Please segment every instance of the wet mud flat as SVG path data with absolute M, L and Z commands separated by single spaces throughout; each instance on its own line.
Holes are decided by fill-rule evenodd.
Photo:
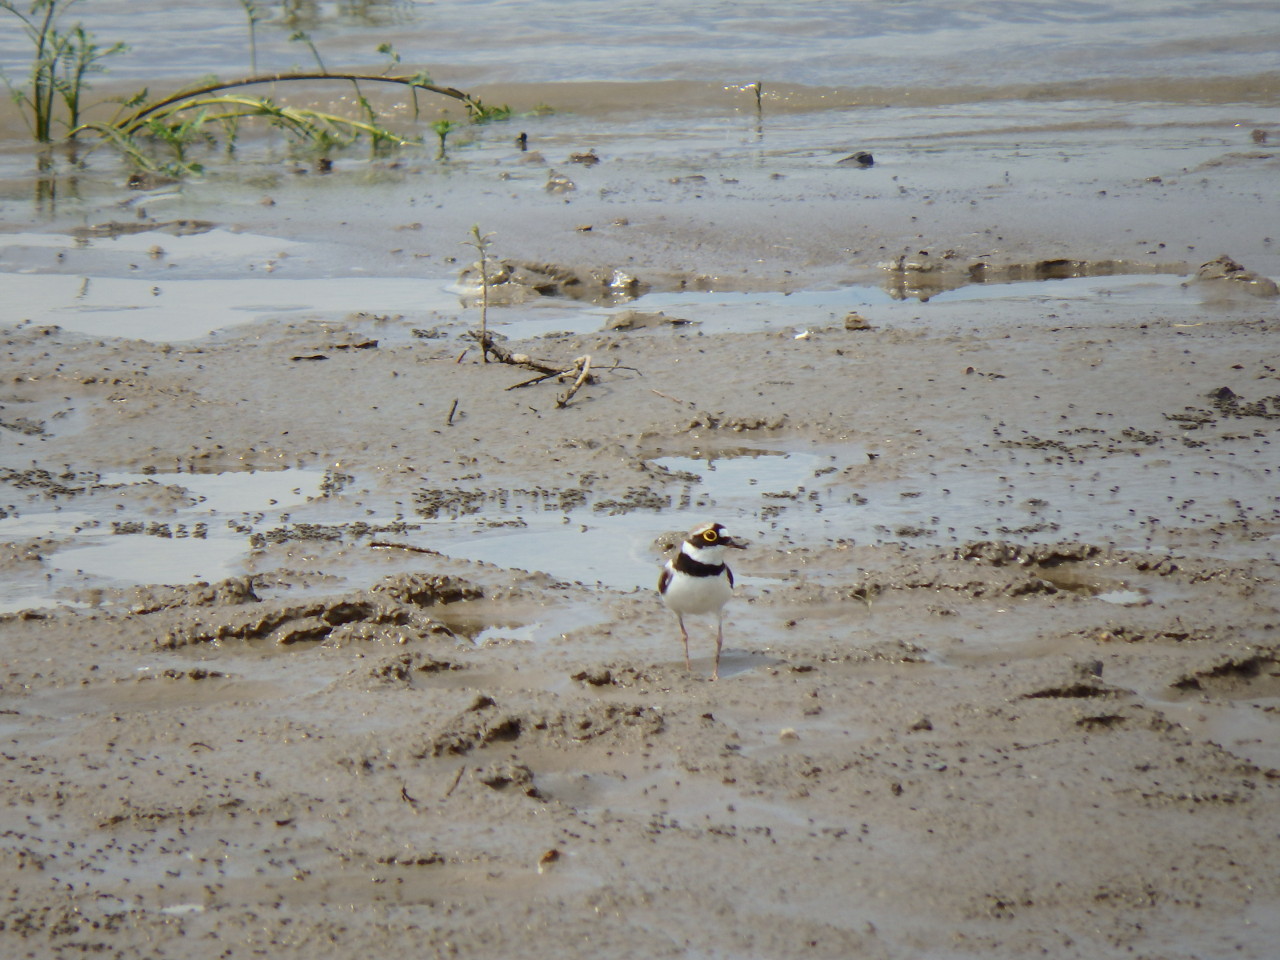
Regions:
M 1276 938 L 1277 531 L 1274 253 L 1258 185 L 1275 162 L 1263 149 L 1193 168 L 1183 156 L 1148 155 L 1137 174 L 1100 148 L 1096 165 L 1045 191 L 943 155 L 928 169 L 889 156 L 837 185 L 810 149 L 741 161 L 627 162 L 599 141 L 600 164 L 560 162 L 585 148 L 574 134 L 531 165 L 506 147 L 450 171 L 373 169 L 354 186 L 297 173 L 266 178 L 261 194 L 196 184 L 70 215 L 4 246 L 5 287 L 33 318 L 4 327 L 7 374 L 0 386 L 0 614 L 4 955 L 609 956 L 1269 956 Z M 746 538 L 720 682 L 711 684 L 708 625 L 694 624 L 694 672 L 686 674 L 674 624 L 651 590 L 663 548 L 707 518 Z M 491 317 L 499 363 L 482 364 L 458 241 L 477 219 L 498 231 L 501 295 Z
M 3 488 L 7 527 L 4 577 L 52 600 L 3 615 L 3 943 L 6 956 L 350 956 L 355 951 L 401 956 L 1265 956 L 1276 938 L 1280 662 L 1275 433 L 1280 407 L 1275 300 L 1228 288 L 1225 300 L 1189 288 L 1154 304 L 1134 295 L 886 302 L 857 312 L 769 305 L 772 321 L 711 333 L 743 304 L 671 303 L 591 330 L 501 341 L 504 351 L 564 365 L 590 355 L 595 376 L 561 406 L 566 381 L 509 389 L 531 371 L 479 360 L 469 314 L 423 338 L 421 316 L 253 324 L 182 344 L 123 341 L 28 324 L 8 329 Z M 664 544 L 709 515 L 746 538 L 720 682 L 709 683 L 711 634 L 695 625 L 693 673 L 651 588 Z M 96 560 L 187 547 L 162 555 L 174 570 L 217 572 L 129 585 Z M 221 508 L 203 477 L 280 475 L 249 509 Z

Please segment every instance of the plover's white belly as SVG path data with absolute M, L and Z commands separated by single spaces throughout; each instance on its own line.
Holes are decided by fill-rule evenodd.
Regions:
M 663 596 L 664 601 L 671 610 L 682 615 L 698 615 L 718 612 L 732 596 L 732 589 L 725 576 L 705 577 L 680 576 L 673 577 Z

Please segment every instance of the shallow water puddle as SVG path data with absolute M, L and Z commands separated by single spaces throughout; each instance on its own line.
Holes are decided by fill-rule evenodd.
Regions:
M 249 529 L 242 523 L 234 529 L 227 521 L 234 519 L 258 522 L 319 495 L 325 474 L 315 470 L 290 469 L 209 474 L 104 474 L 86 482 L 63 498 L 74 499 L 75 508 L 65 510 L 33 493 L 30 510 L 21 506 L 13 515 L 0 519 L 0 539 L 11 542 L 40 538 L 70 541 L 63 549 L 42 549 L 42 568 L 8 577 L 0 588 L 0 613 L 48 604 L 60 587 L 215 581 L 237 573 L 249 549 Z
M 1145 606 L 1154 602 L 1156 597 L 1171 600 L 1177 598 L 1157 574 L 1145 579 L 1150 581 L 1146 586 L 1133 585 L 1130 578 L 1117 579 L 1100 575 L 1093 565 L 1086 563 L 1071 563 L 1040 570 L 1036 576 L 1061 590 L 1113 605 L 1126 607 Z
M 163 229 L 132 230 L 126 225 L 113 234 L 106 230 L 99 236 L 82 235 L 19 233 L 0 236 L 0 270 L 18 273 L 34 273 L 49 269 L 56 264 L 64 270 L 69 257 L 78 265 L 83 262 L 135 261 L 141 256 L 166 263 L 186 257 L 198 257 L 204 265 L 229 261 L 266 263 L 295 255 L 305 248 L 300 242 L 213 227 L 180 234 Z M 52 260 L 46 251 L 56 251 Z
M 0 237 L 0 299 L 21 306 L 22 313 L 14 318 L 42 325 L 52 324 L 88 335 L 165 342 L 185 341 L 265 318 L 305 318 L 308 313 L 339 317 L 352 312 L 415 312 L 458 309 L 459 301 L 443 278 L 347 276 L 285 276 L 313 271 L 323 252 L 301 242 L 215 228 L 173 233 L 161 226 L 153 230 L 75 237 L 62 234 L 14 234 Z
M 858 285 L 818 291 L 778 292 L 690 291 L 649 293 L 609 316 L 631 309 L 658 312 L 697 324 L 693 329 L 705 334 L 754 332 L 784 326 L 794 327 L 796 337 L 804 337 L 809 327 L 822 328 L 843 320 L 847 313 L 873 309 L 868 319 L 873 325 L 910 312 L 914 318 L 924 306 L 914 284 L 918 284 L 931 308 L 948 306 L 964 312 L 972 305 L 996 300 L 1002 308 L 1023 303 L 1106 302 L 1166 306 L 1199 304 L 1199 296 L 1187 288 L 1181 274 L 1130 274 L 1057 278 L 1023 282 L 962 282 L 953 289 L 927 288 L 930 273 L 915 279 L 891 272 L 881 286 Z M 942 321 L 950 316 L 952 310 L 930 310 L 929 319 Z
M 806 479 L 828 458 L 816 454 L 756 448 L 736 448 L 703 457 L 662 457 L 648 461 L 661 472 L 674 478 L 675 482 L 654 487 L 655 503 L 645 506 L 593 498 L 576 509 L 550 514 L 534 508 L 503 513 L 487 510 L 460 523 L 431 526 L 431 548 L 459 558 L 542 572 L 569 582 L 597 583 L 620 589 L 651 589 L 656 575 L 655 539 L 665 531 L 684 530 L 714 515 L 728 523 L 736 521 L 735 532 L 748 538 L 759 535 L 759 525 L 747 519 L 769 514 L 770 494 L 791 503 L 802 496 Z M 500 525 L 475 530 L 476 522 Z
M 569 524 L 562 518 L 542 517 L 530 518 L 524 526 L 475 529 L 472 523 L 454 522 L 430 527 L 431 548 L 455 558 L 544 573 L 568 583 L 599 584 L 620 589 L 647 587 L 656 576 L 655 555 L 652 546 L 654 537 L 667 521 L 656 519 L 650 511 L 595 519 L 584 513 L 575 514 Z
M 0 274 L 0 294 L 7 302 L 24 304 L 21 319 L 44 325 L 51 324 L 91 336 L 139 339 L 155 342 L 178 342 L 198 339 L 216 331 L 264 319 L 308 319 L 313 313 L 328 318 L 355 312 L 392 312 L 457 309 L 457 297 L 446 292 L 443 282 L 410 278 L 382 278 L 296 279 L 282 278 L 171 280 L 149 280 L 91 276 Z
M 826 291 L 776 292 L 690 291 L 649 293 L 625 308 L 665 313 L 669 318 L 686 320 L 698 325 L 692 329 L 704 334 L 753 332 L 788 324 L 826 325 L 850 312 L 872 305 L 890 305 L 894 300 L 886 291 L 872 285 L 860 285 Z
M 1236 518 L 1240 502 L 1257 504 L 1261 522 L 1280 502 L 1261 475 L 1167 474 L 1167 466 L 1127 457 L 1047 470 L 1040 463 L 1032 476 L 1006 462 L 918 477 L 898 474 L 868 483 L 843 480 L 845 466 L 866 456 L 864 450 L 800 451 L 761 446 L 719 449 L 647 460 L 654 482 L 618 500 L 574 489 L 575 497 L 502 490 L 480 492 L 451 513 L 432 500 L 432 513 L 402 518 L 403 530 L 388 539 L 465 560 L 545 573 L 559 580 L 627 590 L 652 590 L 659 558 L 658 539 L 714 517 L 728 524 L 736 535 L 761 544 L 900 541 L 931 545 L 995 538 L 1031 543 L 1075 540 L 1140 550 L 1166 550 L 1188 530 L 1212 537 L 1214 526 Z M 59 550 L 42 550 L 45 560 L 7 578 L 0 590 L 0 612 L 49 603 L 60 588 L 215 580 L 243 572 L 252 534 L 310 521 L 332 526 L 348 544 L 371 535 L 369 527 L 401 518 L 393 503 L 372 501 L 373 512 L 353 517 L 349 500 L 336 492 L 320 498 L 326 475 L 313 469 L 211 474 L 110 474 L 98 477 L 63 509 L 31 494 L 31 509 L 0 520 L 0 537 L 11 542 L 47 537 L 68 542 Z M 1149 591 L 1125 582 L 1098 582 L 1081 589 L 1100 601 L 1127 607 L 1152 602 Z M 1186 499 L 1179 527 L 1147 517 L 1153 498 L 1161 499 L 1166 490 Z M 543 632 L 539 624 L 495 626 L 496 639 L 529 639 Z M 753 576 L 750 550 L 734 565 L 744 586 L 770 585 L 773 578 Z M 1247 540 L 1251 550 L 1275 551 L 1275 537 Z M 344 575 L 358 580 L 363 571 L 347 569 Z
M 1044 280 L 994 283 L 975 283 L 937 293 L 931 298 L 931 302 L 942 303 L 977 300 L 990 300 L 1057 303 L 1068 301 L 1120 301 L 1130 304 L 1166 305 L 1188 299 L 1186 277 L 1180 274 L 1119 274 L 1113 275 L 1053 278 Z
M 561 334 L 580 335 L 597 331 L 607 322 L 607 315 L 601 309 L 587 305 L 569 304 L 559 299 L 548 303 L 538 303 L 522 305 L 522 315 L 518 316 L 501 309 L 490 312 L 490 324 L 493 331 L 513 341 L 531 340 Z
M 695 488 L 714 505 L 727 506 L 738 500 L 804 493 L 805 484 L 824 461 L 829 459 L 816 454 L 756 448 L 742 448 L 713 453 L 706 456 L 676 456 L 655 458 L 652 463 L 672 473 L 687 477 Z
M 57 561 L 61 570 L 143 584 L 218 580 L 234 574 L 248 547 L 246 532 L 228 527 L 227 518 L 278 510 L 301 503 L 318 494 L 324 474 L 319 471 L 285 470 L 211 474 L 176 474 L 161 475 L 103 474 L 102 483 L 111 486 L 175 486 L 186 490 L 194 500 L 190 508 L 175 510 L 167 521 L 157 525 L 111 523 L 111 539 L 58 552 Z
M 1147 594 L 1139 590 L 1127 589 L 1118 589 L 1100 592 L 1094 595 L 1097 600 L 1121 606 L 1138 606 L 1145 605 L 1151 602 Z
M 905 294 L 899 274 L 889 274 L 882 285 L 863 284 L 832 289 L 788 292 L 749 292 L 729 290 L 650 292 L 617 307 L 604 307 L 550 296 L 519 304 L 490 306 L 491 330 L 515 342 L 559 335 L 579 336 L 600 331 L 626 335 L 645 330 L 658 333 L 682 332 L 705 335 L 745 333 L 790 327 L 798 340 L 843 321 L 847 314 L 872 310 L 868 320 L 873 326 L 894 319 L 909 309 L 915 318 L 922 306 L 916 294 Z M 951 308 L 966 315 L 973 306 L 994 300 L 1004 308 L 1025 304 L 1058 304 L 1100 300 L 1163 306 L 1199 302 L 1183 285 L 1182 275 L 1135 274 L 1057 278 L 1023 282 L 965 282 L 956 289 L 930 290 L 927 299 L 935 306 Z M 442 329 L 457 333 L 468 326 L 466 317 Z M 634 325 L 623 319 L 631 311 L 650 317 Z M 940 321 L 950 317 L 952 310 L 938 310 L 929 317 Z M 452 284 L 444 284 L 445 292 L 461 296 L 464 291 Z M 446 308 L 459 312 L 457 299 Z M 432 302 L 432 309 L 447 309 Z M 654 319 L 660 313 L 667 322 Z M 383 334 L 394 339 L 394 331 Z

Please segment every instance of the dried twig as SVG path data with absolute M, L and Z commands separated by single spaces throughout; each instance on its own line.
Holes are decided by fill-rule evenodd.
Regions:
M 409 544 L 389 542 L 390 541 L 371 541 L 370 548 L 398 549 L 416 553 L 425 554 L 435 556 L 444 556 L 438 551 Z
M 541 361 L 520 353 L 514 353 L 495 341 L 487 333 L 480 336 L 472 335 L 480 341 L 485 352 L 492 355 L 496 361 L 517 366 L 522 366 L 552 376 L 557 376 L 567 372 L 565 368 L 554 365 L 547 361 Z
M 685 404 L 696 408 L 696 403 L 671 396 L 656 389 L 651 389 L 651 392 L 658 396 L 676 403 Z
M 480 342 L 482 347 L 482 363 L 488 363 L 490 347 L 492 343 L 487 333 L 487 315 L 489 304 L 489 250 L 492 233 L 482 234 L 478 225 L 473 225 L 471 232 L 471 239 L 462 243 L 474 248 L 477 252 L 482 291 L 481 308 Z M 441 145 L 443 151 L 443 138 Z
M 556 399 L 556 408 L 564 408 L 588 379 L 590 374 L 591 360 L 590 355 L 585 355 L 574 360 L 575 369 L 579 369 L 578 375 L 574 383 L 566 393 Z
M 553 378 L 563 379 L 571 377 L 575 380 L 564 394 L 557 398 L 556 406 L 563 409 L 584 385 L 597 382 L 597 378 L 593 376 L 590 356 L 578 357 L 568 368 L 548 361 L 537 360 L 524 353 L 515 353 L 493 340 L 487 332 L 482 330 L 478 333 L 470 332 L 464 335 L 479 342 L 486 356 L 492 356 L 495 361 L 515 366 L 520 366 L 535 371 L 538 375 L 506 387 L 508 391 L 537 384 Z M 626 370 L 639 373 L 636 368 L 619 364 L 616 359 L 607 371 Z
M 505 389 L 508 391 L 536 384 L 555 377 L 560 376 L 569 371 L 558 370 L 553 372 L 541 373 L 537 376 L 530 379 L 513 384 Z

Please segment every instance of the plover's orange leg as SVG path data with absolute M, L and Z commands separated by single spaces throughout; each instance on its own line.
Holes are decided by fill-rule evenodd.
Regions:
M 691 665 L 689 653 L 689 637 L 683 621 L 682 615 L 677 615 L 678 621 L 680 627 L 684 649 L 686 669 L 691 671 Z

